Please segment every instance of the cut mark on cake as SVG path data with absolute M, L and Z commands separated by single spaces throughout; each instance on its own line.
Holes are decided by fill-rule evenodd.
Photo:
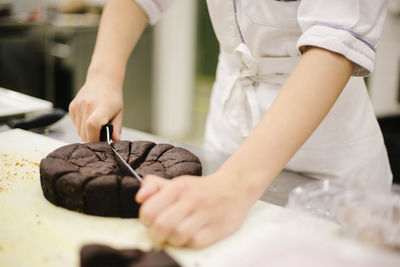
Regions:
M 117 191 L 116 196 L 118 204 L 117 205 L 117 212 L 118 216 L 122 217 L 121 205 L 120 200 L 121 202 L 121 185 L 123 177 L 122 177 L 118 175 L 117 176 Z
M 146 146 L 144 151 L 140 152 L 142 153 L 140 154 L 135 153 L 135 151 L 132 151 L 134 145 L 139 143 L 136 143 L 139 142 L 143 142 L 141 141 L 136 141 L 136 142 L 132 142 L 131 146 L 131 150 L 129 156 L 128 163 L 132 168 L 136 170 L 138 168 L 142 165 L 152 148 L 156 146 L 156 144 L 151 142 L 146 142 L 147 146 Z M 134 165 L 133 163 L 130 159 L 132 155 L 137 156 L 138 158 L 134 160 Z
M 71 144 L 73 145 L 77 145 L 75 147 L 68 156 L 67 159 L 70 160 L 71 158 L 71 156 L 76 150 L 79 146 L 79 144 L 75 143 L 77 144 Z
M 170 147 L 159 155 L 156 160 L 157 161 L 159 161 L 160 156 L 161 157 L 167 152 L 176 147 L 172 146 Z

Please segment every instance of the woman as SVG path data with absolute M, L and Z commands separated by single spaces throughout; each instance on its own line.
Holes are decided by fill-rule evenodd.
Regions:
M 180 246 L 202 247 L 223 238 L 239 228 L 252 204 L 257 200 L 280 171 L 284 168 L 318 178 L 333 178 L 342 183 L 359 186 L 369 186 L 377 190 L 388 190 L 392 177 L 383 140 L 362 77 L 373 72 L 375 47 L 379 39 L 385 14 L 385 1 L 348 0 L 344 1 L 304 0 L 300 1 L 248 0 L 208 0 L 209 11 L 220 46 L 219 61 L 206 130 L 205 148 L 232 154 L 217 172 L 201 179 L 185 176 L 169 181 L 153 176 L 147 176 L 136 197 L 137 202 L 143 203 L 140 212 L 140 220 L 149 228 L 150 236 L 157 242 Z M 110 0 L 104 10 L 95 50 L 85 84 L 71 104 L 70 113 L 81 137 L 86 141 L 98 141 L 101 126 L 111 119 L 116 129 L 113 139 L 119 140 L 122 117 L 122 82 L 128 57 L 147 23 L 154 24 L 172 1 L 168 0 Z

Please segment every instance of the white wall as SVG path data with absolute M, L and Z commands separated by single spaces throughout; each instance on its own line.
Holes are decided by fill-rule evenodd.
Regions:
M 390 2 L 388 15 L 385 23 L 381 42 L 377 50 L 375 66 L 375 70 L 370 79 L 370 95 L 377 116 L 381 116 L 393 114 L 400 114 L 400 105 L 398 102 L 400 71 L 400 0 L 395 0 Z
M 155 133 L 164 137 L 175 139 L 183 137 L 189 132 L 191 125 L 193 96 L 194 92 L 195 60 L 195 40 L 196 18 L 196 1 L 182 0 L 177 0 L 171 9 L 166 12 L 155 28 L 154 46 L 153 95 L 153 123 L 152 127 Z

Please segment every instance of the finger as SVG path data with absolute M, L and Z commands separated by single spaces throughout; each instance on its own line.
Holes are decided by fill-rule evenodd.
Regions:
M 95 142 L 99 141 L 100 137 L 100 132 L 102 125 L 105 125 L 108 121 L 108 119 L 105 113 L 102 109 L 97 109 L 89 116 L 86 122 L 86 133 L 87 141 L 90 142 Z
M 79 104 L 78 109 L 76 112 L 77 123 L 77 127 L 78 133 L 82 140 L 84 141 L 85 139 L 83 137 L 83 132 L 81 132 L 85 129 L 83 128 L 84 122 L 85 107 L 84 105 L 80 105 Z
M 78 134 L 80 137 L 80 121 L 78 109 L 79 106 L 78 105 L 76 98 L 70 103 L 69 108 L 69 110 L 70 116 L 74 124 Z
M 175 246 L 182 246 L 186 245 L 193 236 L 202 228 L 206 225 L 208 219 L 208 215 L 200 212 L 194 212 L 184 218 L 181 222 L 177 223 L 176 227 L 174 229 L 167 238 L 166 243 Z
M 179 223 L 184 220 L 187 216 L 193 212 L 193 206 L 190 202 L 181 200 L 163 210 L 152 225 L 149 232 L 151 239 L 160 244 L 164 243 L 167 239 L 170 234 Z
M 111 122 L 113 125 L 114 129 L 113 133 L 112 138 L 114 141 L 120 141 L 121 137 L 120 138 L 122 127 L 123 112 L 121 111 L 115 116 Z
M 78 135 L 80 136 L 80 122 L 77 113 L 77 105 L 75 100 L 71 102 L 69 106 L 69 114 L 74 124 Z
M 82 110 L 81 119 L 81 131 L 80 129 L 81 139 L 85 142 L 87 142 L 87 138 L 86 134 L 87 130 L 87 124 L 86 126 L 87 119 L 86 108 L 83 112 Z
M 187 243 L 187 246 L 193 248 L 201 248 L 211 244 L 215 242 L 223 237 L 227 236 L 229 234 L 222 234 L 221 236 L 221 232 L 224 233 L 224 230 L 216 226 L 216 224 L 208 224 L 198 230 L 198 232 L 193 235 Z
M 142 203 L 152 196 L 154 194 L 160 190 L 164 185 L 168 183 L 168 180 L 165 179 L 154 175 L 148 175 L 144 177 L 144 178 L 140 188 L 135 197 L 138 203 Z
M 76 108 L 76 104 L 74 103 L 76 103 L 74 100 L 70 102 L 68 109 L 70 117 L 74 124 L 76 125 L 76 117 L 75 119 L 76 114 L 75 110 Z
M 173 186 L 164 186 L 161 190 L 152 196 L 143 203 L 139 211 L 139 218 L 142 223 L 150 228 L 156 220 L 159 214 L 165 209 L 169 206 L 175 203 L 178 198 L 178 194 L 176 188 Z
M 225 216 L 219 219 L 218 220 L 218 216 L 213 219 L 208 221 L 211 223 L 206 224 L 194 234 L 186 244 L 188 246 L 194 248 L 201 248 L 209 245 L 228 236 L 238 230 L 243 221 L 243 220 L 235 218 L 229 218 Z
M 96 127 L 99 122 L 96 120 L 100 120 L 100 124 L 101 126 L 101 120 L 105 121 L 104 124 L 108 121 L 106 117 L 105 119 L 104 117 L 101 111 L 101 108 L 96 108 L 96 107 L 92 101 L 86 100 L 88 101 L 85 101 L 83 117 L 82 123 L 83 125 L 83 129 L 82 136 L 83 134 L 85 142 L 97 141 L 99 140 L 100 128 L 96 129 L 97 131 L 97 135 L 96 133 L 92 127 Z M 89 121 L 89 119 L 93 114 L 96 110 L 100 110 L 100 114 L 96 115 L 95 114 L 94 121 Z M 94 134 L 95 138 L 90 139 L 89 135 L 93 136 Z M 100 117 L 99 119 L 97 118 Z

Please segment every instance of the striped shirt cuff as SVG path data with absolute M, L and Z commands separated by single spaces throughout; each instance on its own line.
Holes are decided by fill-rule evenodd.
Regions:
M 375 47 L 366 40 L 351 30 L 338 25 L 322 24 L 316 24 L 304 32 L 297 42 L 297 48 L 300 53 L 304 52 L 306 46 L 314 46 L 319 47 L 341 54 L 356 64 L 352 76 L 365 76 L 369 75 L 373 72 L 375 57 Z

